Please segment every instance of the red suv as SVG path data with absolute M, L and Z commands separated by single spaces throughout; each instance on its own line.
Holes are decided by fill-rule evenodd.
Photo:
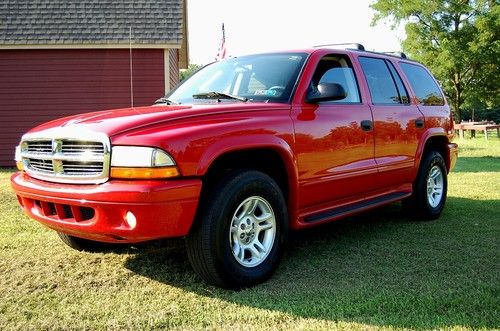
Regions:
M 19 171 L 12 176 L 11 184 L 26 214 L 57 232 L 65 243 L 78 250 L 93 250 L 105 243 L 134 243 L 167 237 L 185 237 L 189 259 L 195 271 L 207 282 L 229 288 L 250 286 L 268 279 L 277 266 L 285 246 L 289 230 L 311 227 L 400 200 L 421 219 L 439 218 L 446 200 L 448 172 L 453 168 L 457 157 L 457 145 L 450 142 L 453 134 L 450 109 L 439 86 L 425 67 L 404 57 L 351 49 L 321 48 L 244 56 L 217 62 L 204 67 L 153 106 L 89 113 L 53 121 L 39 126 L 24 135 L 15 153 Z

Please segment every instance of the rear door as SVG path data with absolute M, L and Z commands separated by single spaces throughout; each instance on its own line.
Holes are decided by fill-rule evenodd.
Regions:
M 382 191 L 391 190 L 409 190 L 408 184 L 412 182 L 413 169 L 415 162 L 416 153 L 419 141 L 424 129 L 424 118 L 416 104 L 412 104 L 408 92 L 394 64 L 389 59 L 360 56 L 359 60 L 368 86 L 371 98 L 370 106 L 373 115 L 375 147 L 374 156 L 379 172 L 377 176 L 377 189 Z

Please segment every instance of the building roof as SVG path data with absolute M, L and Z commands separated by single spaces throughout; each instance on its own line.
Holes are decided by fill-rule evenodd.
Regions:
M 184 0 L 43 0 L 2 0 L 0 4 L 0 46 L 43 45 L 128 45 L 130 26 L 132 29 L 132 45 L 182 45 L 185 28 Z

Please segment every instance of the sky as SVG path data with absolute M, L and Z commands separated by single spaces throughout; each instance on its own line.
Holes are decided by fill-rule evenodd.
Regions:
M 369 6 L 373 0 L 307 0 L 301 1 L 289 0 L 188 0 L 188 24 L 190 63 L 199 64 L 206 64 L 214 61 L 222 35 L 222 22 L 225 26 L 227 55 L 233 56 L 277 50 L 306 48 L 316 45 L 336 43 L 355 42 L 363 44 L 367 50 L 386 51 L 401 51 L 400 42 L 405 36 L 403 29 L 391 30 L 389 22 L 380 22 L 374 27 L 370 26 L 374 11 Z

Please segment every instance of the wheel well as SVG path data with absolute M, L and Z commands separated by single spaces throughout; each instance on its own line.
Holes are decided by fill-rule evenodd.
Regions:
M 275 180 L 281 190 L 286 201 L 288 201 L 289 188 L 287 170 L 284 162 L 279 153 L 271 149 L 251 149 L 246 150 L 231 152 L 221 155 L 212 163 L 202 179 L 203 183 L 202 192 L 202 197 L 229 171 L 235 169 L 251 169 L 263 172 Z
M 448 172 L 450 168 L 450 162 L 449 151 L 447 147 L 448 141 L 448 139 L 444 136 L 436 136 L 429 138 L 426 142 L 423 153 L 421 158 L 423 158 L 425 154 L 431 151 L 437 151 L 443 156 Z

